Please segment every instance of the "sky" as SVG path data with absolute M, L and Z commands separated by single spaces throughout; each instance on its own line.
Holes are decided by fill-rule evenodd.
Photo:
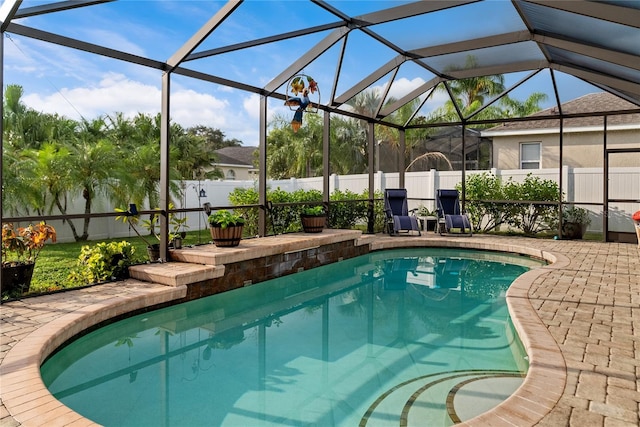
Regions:
M 29 107 L 44 113 L 56 113 L 78 121 L 122 112 L 128 118 L 140 113 L 156 115 L 160 109 L 162 71 L 107 58 L 13 34 L 7 33 L 4 42 L 4 85 L 15 84 L 22 86 L 24 91 L 22 101 Z M 165 62 L 226 3 L 217 1 L 160 0 L 121 0 L 116 2 L 20 19 L 15 23 Z M 259 95 L 174 74 L 171 80 L 171 120 L 185 127 L 202 125 L 220 129 L 226 137 L 238 139 L 246 146 L 258 146 L 259 129 Z M 483 6 L 482 12 L 502 17 L 496 20 L 478 20 L 479 6 L 471 5 L 405 21 L 380 25 L 373 29 L 404 48 L 411 49 L 521 29 L 522 25 L 508 1 L 494 0 Z M 336 21 L 335 17 L 309 2 L 246 0 L 197 48 L 196 52 Z M 330 33 L 324 32 L 185 63 L 185 67 L 260 87 L 264 86 Z M 359 31 L 349 33 L 339 80 L 334 92 L 338 95 L 398 54 Z M 301 71 L 318 82 L 320 102 L 326 104 L 332 92 L 341 46 L 338 42 Z M 403 65 L 393 81 L 388 95 L 398 98 L 434 76 L 409 61 Z M 332 5 L 347 13 L 360 15 L 404 3 L 403 1 L 329 1 Z M 549 77 L 538 76 L 513 94 L 524 98 L 533 90 L 552 94 Z M 596 90 L 562 75 L 558 80 L 569 80 L 562 95 L 565 101 Z M 269 98 L 267 115 L 294 115 L 280 100 Z M 424 105 L 420 114 L 426 114 L 444 102 L 445 93 L 436 93 Z M 509 55 L 536 55 L 520 47 L 514 52 L 494 52 L 492 56 Z M 519 81 L 527 72 L 507 76 L 507 84 Z M 389 81 L 388 77 L 373 84 L 381 92 Z M 25 0 L 22 8 L 49 2 Z M 440 60 L 459 61 L 463 59 L 452 57 Z

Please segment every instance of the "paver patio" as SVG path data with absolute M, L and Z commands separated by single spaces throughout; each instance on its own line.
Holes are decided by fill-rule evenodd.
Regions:
M 471 238 L 438 236 L 429 233 L 422 237 L 362 236 L 360 244 L 369 244 L 373 250 L 401 246 L 442 246 L 502 250 L 544 256 L 557 261 L 552 265 L 526 273 L 513 283 L 508 296 L 514 322 L 530 355 L 531 367 L 524 384 L 517 393 L 495 409 L 469 421 L 466 425 L 489 426 L 636 426 L 640 424 L 640 251 L 635 244 L 550 240 L 476 235 Z M 57 401 L 43 388 L 38 369 L 41 358 L 91 323 L 139 308 L 180 298 L 187 291 L 184 285 L 173 287 L 130 279 L 125 284 L 118 282 L 7 303 L 0 306 L 0 426 L 87 425 L 91 423 Z M 56 335 L 64 326 L 65 333 Z

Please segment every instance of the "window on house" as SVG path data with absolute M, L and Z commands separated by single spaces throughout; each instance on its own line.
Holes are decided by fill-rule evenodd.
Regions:
M 541 151 L 541 145 L 538 141 L 534 143 L 521 143 L 520 148 L 520 169 L 539 169 L 541 165 L 541 161 L 540 157 Z
M 234 170 L 231 169 L 227 171 L 226 175 L 226 179 L 229 180 L 235 180 L 236 176 L 236 174 Z

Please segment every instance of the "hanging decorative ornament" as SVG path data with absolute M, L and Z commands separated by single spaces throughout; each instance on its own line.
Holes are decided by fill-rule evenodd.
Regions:
M 290 107 L 291 111 L 295 111 L 291 124 L 294 133 L 298 131 L 302 124 L 303 112 L 313 113 L 317 113 L 320 102 L 320 92 L 316 81 L 311 77 L 305 74 L 299 74 L 292 77 L 287 84 L 285 105 Z

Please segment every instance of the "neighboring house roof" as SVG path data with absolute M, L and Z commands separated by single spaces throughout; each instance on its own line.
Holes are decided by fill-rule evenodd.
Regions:
M 222 148 L 215 151 L 218 161 L 214 164 L 221 165 L 231 165 L 249 167 L 254 167 L 253 161 L 254 157 L 254 153 L 258 148 L 256 147 L 236 146 Z
M 592 113 L 606 111 L 619 111 L 638 108 L 635 105 L 607 92 L 599 92 L 585 95 L 562 104 L 562 114 L 575 114 Z M 504 135 L 510 133 L 524 133 L 521 131 L 552 131 L 557 132 L 559 125 L 559 119 L 545 119 L 547 120 L 527 121 L 506 123 L 486 130 L 482 132 L 482 136 L 491 136 Z M 564 128 L 584 128 L 603 129 L 603 119 L 601 115 L 576 118 L 566 118 L 564 124 Z M 607 127 L 613 127 L 640 128 L 640 114 L 632 114 L 610 115 L 607 120 Z M 555 115 L 559 116 L 558 107 L 553 107 L 534 113 L 530 117 Z

